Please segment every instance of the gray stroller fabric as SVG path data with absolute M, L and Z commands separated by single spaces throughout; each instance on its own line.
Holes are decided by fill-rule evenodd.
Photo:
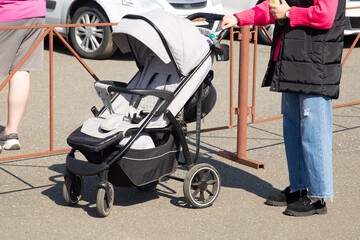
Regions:
M 158 34 L 150 24 L 141 19 L 122 19 L 114 30 L 113 35 L 114 41 L 123 53 L 132 52 L 139 66 L 139 71 L 128 84 L 127 88 L 148 89 L 156 89 L 174 91 L 182 80 L 177 72 L 174 64 L 168 54 Z M 212 53 L 206 60 L 205 58 L 210 50 L 211 43 L 208 37 L 208 31 L 200 31 L 193 23 L 186 19 L 171 14 L 161 10 L 156 10 L 143 14 L 143 15 L 156 25 L 164 36 L 169 46 L 169 48 L 182 75 L 186 76 L 204 59 L 205 61 L 175 98 L 169 105 L 168 109 L 174 116 L 177 115 L 189 99 L 195 92 L 211 69 L 214 58 Z M 125 134 L 128 129 L 139 128 L 146 118 L 140 119 L 138 123 L 133 123 L 134 116 L 140 116 L 140 113 L 149 113 L 154 107 L 159 98 L 152 96 L 142 96 L 127 94 L 120 94 L 111 104 L 108 97 L 106 84 L 95 82 L 95 88 L 99 95 L 102 99 L 107 110 L 99 116 L 88 119 L 82 126 L 81 131 L 86 134 L 98 138 L 105 138 L 117 133 L 122 132 L 125 138 Z M 164 115 L 153 118 L 146 128 L 161 128 L 168 126 L 168 121 Z M 120 146 L 124 144 L 130 139 L 127 137 L 120 142 Z
M 183 76 L 187 76 L 194 66 L 198 65 L 209 50 L 210 42 L 209 38 L 204 36 L 194 25 L 191 21 L 182 17 L 176 16 L 160 9 L 145 13 L 141 15 L 148 19 L 156 25 L 165 38 L 176 64 L 180 70 Z M 158 34 L 153 27 L 143 20 L 139 19 L 129 19 L 123 18 L 114 29 L 113 34 L 113 39 L 121 51 L 121 52 L 126 53 L 131 51 L 129 44 L 139 41 L 145 45 L 161 59 L 166 64 L 170 62 L 170 59 L 162 42 Z M 135 48 L 133 53 L 139 61 L 144 60 L 144 52 L 148 49 L 141 46 Z M 133 37 L 130 41 L 127 38 L 127 34 Z

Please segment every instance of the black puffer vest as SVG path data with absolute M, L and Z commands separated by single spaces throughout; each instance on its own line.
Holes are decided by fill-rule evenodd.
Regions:
M 288 20 L 286 20 L 285 25 L 281 26 L 276 23 L 268 68 L 263 81 L 262 86 L 270 86 L 270 91 L 323 95 L 336 99 L 339 97 L 339 87 L 342 70 L 341 63 L 344 37 L 345 13 L 345 0 L 339 0 L 338 7 L 334 23 L 330 29 L 317 29 L 308 27 L 300 26 L 292 28 Z M 287 0 L 288 6 L 309 7 L 314 5 L 313 0 Z M 276 62 L 273 61 L 276 44 L 280 37 L 282 32 L 284 32 L 278 58 Z

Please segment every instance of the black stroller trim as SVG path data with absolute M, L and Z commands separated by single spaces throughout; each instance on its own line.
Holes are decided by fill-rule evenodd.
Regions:
M 93 152 L 98 152 L 106 148 L 111 146 L 115 143 L 120 141 L 124 137 L 124 133 L 123 132 L 119 132 L 103 139 L 98 138 L 90 136 L 82 132 L 81 131 L 81 126 L 74 131 L 70 134 L 67 140 L 68 145 L 79 150 L 83 150 Z

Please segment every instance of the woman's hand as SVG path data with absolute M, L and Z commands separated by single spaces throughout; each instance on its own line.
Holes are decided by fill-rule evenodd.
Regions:
M 238 19 L 233 15 L 225 15 L 222 20 L 221 24 L 221 28 L 224 29 L 226 29 L 238 24 Z
M 277 4 L 269 3 L 270 8 L 270 13 L 277 19 L 283 19 L 287 18 L 286 16 L 286 12 L 290 10 L 290 8 L 286 1 L 284 0 L 280 1 L 282 2 L 280 4 L 279 0 L 274 0 L 276 3 Z

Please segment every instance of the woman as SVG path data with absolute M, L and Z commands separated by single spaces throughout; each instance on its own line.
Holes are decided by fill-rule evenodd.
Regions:
M 308 216 L 314 214 L 327 214 L 327 209 L 325 200 L 333 196 L 332 159 L 332 107 L 331 100 L 339 98 L 339 87 L 342 69 L 341 63 L 343 44 L 343 36 L 345 17 L 345 0 L 289 0 L 280 2 L 276 0 L 273 4 L 268 0 L 250 9 L 224 17 L 221 26 L 223 28 L 228 28 L 238 24 L 239 26 L 250 25 L 262 26 L 275 23 L 274 37 L 267 71 L 264 78 L 262 86 L 269 86 L 271 91 L 282 92 L 283 131 L 289 176 L 290 185 L 279 194 L 269 196 L 266 200 L 266 204 L 276 206 L 287 206 L 284 214 L 295 216 Z

